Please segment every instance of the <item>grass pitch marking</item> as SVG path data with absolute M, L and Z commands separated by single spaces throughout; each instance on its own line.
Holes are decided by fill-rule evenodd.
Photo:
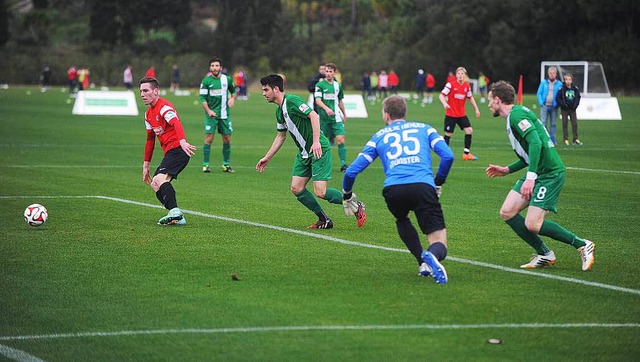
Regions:
M 25 362 L 43 362 L 45 361 L 21 350 L 15 349 L 5 345 L 0 344 L 0 356 L 4 356 L 8 358 L 16 361 Z M 4 338 L 0 337 L 0 338 L 1 341 Z
M 109 337 L 120 336 L 151 335 L 192 334 L 220 334 L 235 333 L 276 332 L 318 331 L 381 330 L 458 330 L 481 329 L 541 329 L 545 328 L 552 329 L 575 328 L 640 328 L 640 323 L 519 323 L 510 323 L 508 324 L 448 324 L 444 325 L 432 324 L 404 325 L 331 325 L 309 326 L 288 326 L 254 327 L 219 328 L 203 329 L 177 329 L 155 330 L 137 330 L 105 332 L 60 333 L 54 334 L 7 336 L 0 336 L 0 341 L 17 341 L 51 339 L 74 338 Z M 36 359 L 32 361 L 42 361 Z
M 348 245 L 388 251 L 397 252 L 408 253 L 408 250 L 363 243 L 338 238 L 326 235 L 261 223 L 221 216 L 183 209 L 183 213 L 193 215 L 214 219 L 237 223 L 286 232 Z M 536 272 L 528 270 L 514 268 L 451 256 L 447 256 L 447 260 L 503 271 L 556 280 L 577 284 L 633 294 L 640 295 L 640 290 L 623 287 L 561 276 Z M 119 198 L 103 196 L 0 196 L 0 198 L 92 198 L 107 200 L 123 203 L 159 209 L 163 209 L 161 205 L 156 205 Z

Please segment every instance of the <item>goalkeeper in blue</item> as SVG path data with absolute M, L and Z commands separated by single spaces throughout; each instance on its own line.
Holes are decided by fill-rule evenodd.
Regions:
M 504 81 L 498 81 L 489 86 L 488 105 L 494 116 L 506 118 L 506 128 L 511 145 L 518 159 L 507 166 L 489 165 L 485 171 L 489 178 L 505 176 L 526 168 L 527 172 L 517 181 L 506 197 L 500 211 L 501 217 L 519 237 L 529 244 L 536 252 L 530 262 L 522 265 L 521 268 L 530 269 L 543 267 L 555 264 L 556 260 L 554 252 L 548 248 L 539 235 L 546 236 L 572 246 L 577 249 L 582 260 L 582 270 L 589 270 L 594 262 L 595 243 L 579 237 L 559 224 L 545 218 L 550 211 L 557 212 L 557 204 L 565 176 L 565 167 L 557 152 L 553 141 L 541 122 L 533 112 L 526 107 L 514 104 L 515 91 L 512 85 Z M 526 208 L 527 210 L 525 218 L 519 213 Z
M 395 94 L 383 100 L 383 119 L 387 126 L 374 134 L 354 161 L 347 169 L 343 181 L 343 205 L 348 216 L 354 209 L 355 198 L 353 188 L 357 175 L 366 169 L 376 158 L 380 158 L 386 177 L 384 182 L 383 195 L 389 210 L 396 219 L 396 225 L 399 236 L 419 264 L 419 276 L 433 276 L 437 284 L 445 284 L 448 280 L 447 272 L 441 263 L 447 255 L 447 238 L 445 222 L 439 199 L 441 187 L 445 182 L 454 160 L 454 154 L 441 136 L 429 124 L 405 121 L 407 106 L 405 99 Z M 424 251 L 417 231 L 409 217 L 410 210 L 414 212 L 421 230 L 427 237 L 430 246 Z M 431 154 L 432 150 L 441 158 L 437 173 L 433 176 Z

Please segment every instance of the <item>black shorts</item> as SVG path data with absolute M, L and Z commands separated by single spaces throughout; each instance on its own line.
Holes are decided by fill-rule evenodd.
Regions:
M 407 184 L 388 186 L 383 189 L 383 194 L 388 208 L 397 220 L 401 220 L 407 217 L 410 211 L 414 212 L 421 230 L 425 235 L 446 228 L 443 213 L 434 187 L 425 183 L 414 183 L 412 184 Z
M 460 117 L 455 117 L 445 116 L 444 124 L 444 128 L 445 132 L 448 132 L 453 133 L 455 129 L 456 124 L 457 125 L 462 129 L 466 128 L 471 127 L 470 119 L 466 116 Z
M 188 165 L 190 158 L 184 151 L 181 147 L 177 147 L 167 151 L 164 157 L 157 169 L 155 171 L 154 176 L 161 173 L 171 175 L 173 179 L 177 179 L 179 173 Z

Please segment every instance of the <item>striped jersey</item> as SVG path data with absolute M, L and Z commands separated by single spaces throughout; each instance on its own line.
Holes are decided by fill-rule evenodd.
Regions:
M 311 156 L 310 149 L 313 143 L 313 129 L 308 114 L 313 111 L 300 96 L 290 94 L 285 94 L 283 104 L 276 108 L 277 131 L 282 132 L 289 132 L 298 148 L 302 158 L 307 158 Z M 320 132 L 320 141 L 323 151 L 330 148 L 329 140 Z
M 536 114 L 526 107 L 519 105 L 514 105 L 506 119 L 506 127 L 508 136 L 513 149 L 517 156 L 525 163 L 530 166 L 528 171 L 537 173 L 538 175 L 557 172 L 564 171 L 565 167 L 558 154 L 556 148 L 542 122 L 537 118 Z M 530 154 L 530 142 L 526 139 L 531 133 L 541 144 L 541 149 L 540 153 L 536 155 Z
M 207 102 L 209 108 L 217 114 L 217 119 L 227 119 L 229 116 L 229 109 L 227 102 L 229 98 L 229 94 L 235 94 L 236 92 L 235 86 L 230 76 L 221 72 L 219 78 L 217 78 L 212 75 L 205 77 L 200 84 L 200 103 Z
M 329 116 L 323 108 L 317 107 L 321 122 L 326 123 L 339 122 L 343 121 L 341 109 L 339 107 L 339 101 L 343 99 L 344 95 L 342 85 L 336 80 L 330 83 L 325 79 L 321 79 L 315 86 L 314 98 L 320 98 L 324 104 L 334 112 L 334 116 Z

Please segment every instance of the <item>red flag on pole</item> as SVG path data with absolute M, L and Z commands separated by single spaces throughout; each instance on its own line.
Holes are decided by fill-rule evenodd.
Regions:
M 519 105 L 522 105 L 523 103 L 523 77 L 524 76 L 520 75 L 519 79 L 517 95 L 517 100 Z

